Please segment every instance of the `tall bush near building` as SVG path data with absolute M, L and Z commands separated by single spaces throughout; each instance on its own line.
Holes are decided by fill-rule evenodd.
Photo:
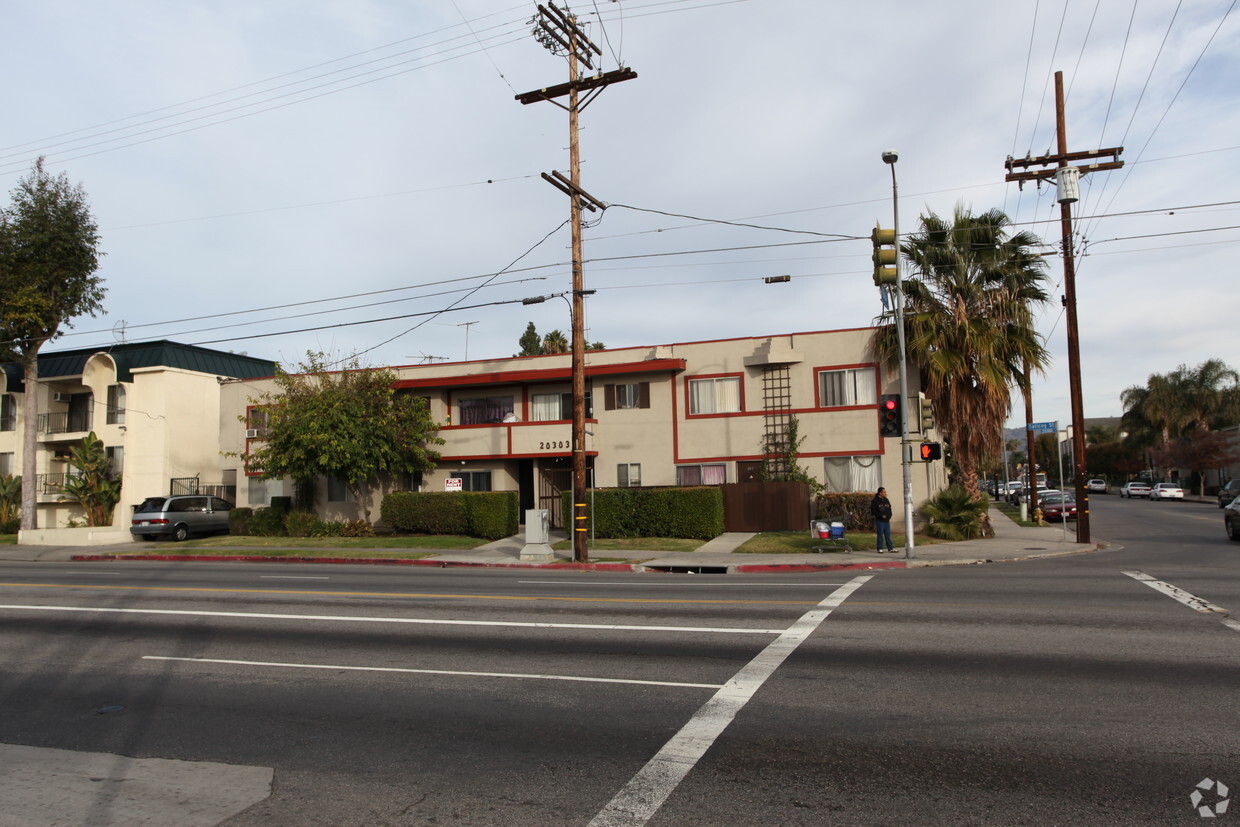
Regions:
M 369 523 L 373 491 L 384 476 L 432 471 L 440 455 L 431 446 L 444 444 L 423 400 L 394 392 L 395 374 L 388 370 L 362 368 L 356 357 L 346 360 L 344 369 L 329 370 L 326 354 L 309 352 L 298 373 L 276 372 L 277 391 L 249 401 L 267 410 L 267 434 L 249 456 L 249 467 L 266 479 L 290 477 L 305 482 L 323 474 L 338 479 L 348 487 Z
M 111 478 L 111 467 L 103 441 L 92 431 L 70 450 L 69 463 L 78 472 L 68 476 L 61 488 L 62 494 L 58 499 L 63 502 L 75 502 L 83 508 L 88 526 L 111 526 L 115 505 L 120 500 L 121 480 Z
M 2 475 L 0 479 L 0 533 L 8 534 L 15 533 L 20 522 L 22 482 L 22 477 L 18 475 Z
M 82 186 L 72 184 L 66 175 L 53 176 L 45 170 L 41 157 L 28 176 L 19 180 L 7 208 L 0 208 L 0 323 L 0 356 L 16 360 L 24 369 L 22 476 L 29 480 L 36 479 L 38 355 L 42 346 L 58 338 L 77 316 L 98 314 L 106 291 L 95 272 L 100 254 L 99 235 Z M 24 529 L 37 528 L 35 485 L 28 485 L 22 491 L 21 524 Z

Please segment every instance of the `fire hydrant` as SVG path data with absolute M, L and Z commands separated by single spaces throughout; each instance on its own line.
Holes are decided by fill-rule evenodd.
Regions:
M 1034 520 L 1037 525 L 1042 526 L 1046 526 L 1049 524 L 1045 522 L 1042 509 L 1039 507 L 1034 510 Z

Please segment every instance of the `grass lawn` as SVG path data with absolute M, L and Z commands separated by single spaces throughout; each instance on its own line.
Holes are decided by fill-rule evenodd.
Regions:
M 787 532 L 767 532 L 759 533 L 737 549 L 737 553 L 772 554 L 811 553 L 812 546 L 823 545 L 822 553 L 842 553 L 847 550 L 860 551 L 875 551 L 875 532 L 849 532 L 844 537 L 848 544 L 848 549 L 833 547 L 830 542 L 813 539 L 806 531 L 789 531 Z M 914 542 L 916 546 L 937 544 L 945 541 L 924 535 L 914 535 Z M 897 552 L 904 550 L 905 534 L 892 530 L 893 542 Z
M 0 534 L 0 544 L 17 544 L 17 534 Z
M 590 552 L 603 551 L 647 551 L 674 552 L 691 552 L 703 545 L 704 541 L 692 539 L 674 538 L 619 538 L 615 539 L 598 539 L 588 544 Z M 565 539 L 552 545 L 553 550 L 568 551 L 572 549 L 571 543 Z

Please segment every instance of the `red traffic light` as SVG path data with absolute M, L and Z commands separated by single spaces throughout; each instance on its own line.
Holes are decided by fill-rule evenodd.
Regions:
M 891 398 L 885 398 L 883 401 L 883 406 L 885 410 L 889 411 L 893 411 L 896 409 L 897 405 L 896 401 Z

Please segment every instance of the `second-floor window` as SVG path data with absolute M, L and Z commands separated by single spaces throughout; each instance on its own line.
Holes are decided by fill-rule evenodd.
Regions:
M 125 414 L 126 392 L 124 387 L 118 384 L 107 387 L 107 399 L 106 424 L 125 424 Z
M 639 382 L 636 383 L 608 384 L 604 386 L 606 410 L 650 408 L 649 382 Z
M 503 422 L 506 415 L 514 414 L 514 396 L 493 396 L 489 397 L 469 398 L 459 400 L 460 419 L 458 424 L 465 425 L 490 424 Z
M 531 404 L 531 421 L 547 421 L 568 420 L 572 419 L 572 393 L 537 393 L 532 395 Z
M 871 367 L 821 371 L 819 375 L 820 389 L 820 402 L 823 407 L 835 407 L 877 404 L 875 369 Z
M 11 431 L 16 429 L 16 405 L 15 398 L 10 394 L 5 394 L 0 397 L 0 431 Z
M 715 378 L 693 379 L 689 380 L 689 414 L 694 415 L 725 413 L 733 413 L 741 411 L 740 387 L 740 377 L 713 377 Z

